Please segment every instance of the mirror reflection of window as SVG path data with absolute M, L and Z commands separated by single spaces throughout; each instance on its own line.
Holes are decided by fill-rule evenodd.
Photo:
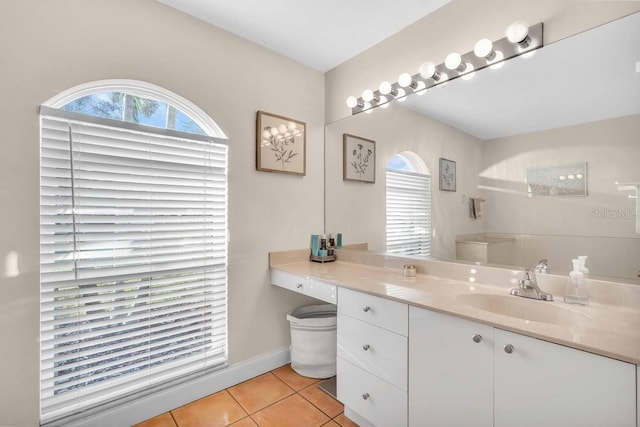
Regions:
M 386 251 L 392 253 L 426 257 L 431 255 L 431 175 L 424 161 L 416 154 L 412 152 L 402 152 L 393 156 L 386 164 Z

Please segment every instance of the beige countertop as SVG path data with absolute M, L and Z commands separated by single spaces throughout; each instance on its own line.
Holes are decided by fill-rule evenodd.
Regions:
M 556 300 L 551 302 L 528 299 L 509 295 L 509 288 L 476 283 L 472 281 L 462 281 L 420 274 L 413 278 L 404 277 L 399 269 L 375 267 L 338 261 L 324 264 L 306 261 L 271 265 L 274 269 L 319 279 L 347 288 L 406 303 L 410 305 L 453 315 L 499 328 L 635 364 L 640 364 L 640 309 L 595 303 L 585 307 L 565 304 L 561 295 L 555 295 Z M 518 316 L 528 319 L 544 319 L 544 322 L 509 316 L 478 308 L 469 302 L 482 301 L 483 295 L 513 297 Z M 556 323 L 547 323 L 546 313 L 550 313 Z

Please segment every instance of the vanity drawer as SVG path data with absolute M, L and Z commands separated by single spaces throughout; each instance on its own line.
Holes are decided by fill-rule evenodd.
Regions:
M 301 275 L 294 274 L 274 269 L 271 269 L 271 283 L 278 286 L 330 303 L 336 304 L 337 285 Z
M 367 294 L 343 288 L 339 288 L 339 297 L 338 312 L 405 336 L 408 336 L 408 305 Z
M 386 381 L 405 391 L 407 390 L 408 338 L 340 313 L 337 316 L 337 354 L 345 360 Z
M 407 393 L 352 364 L 338 356 L 337 361 L 337 398 L 347 407 L 376 426 L 386 426 L 401 427 L 407 425 Z

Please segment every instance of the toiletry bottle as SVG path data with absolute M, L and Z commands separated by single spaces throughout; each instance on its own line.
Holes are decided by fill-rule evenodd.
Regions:
M 586 267 L 586 258 L 587 260 L 588 256 L 578 256 L 579 264 L 579 271 L 583 273 L 583 274 L 586 279 L 587 274 L 589 273 L 589 269 L 587 268 Z
M 583 272 L 580 269 L 580 260 L 576 259 L 572 259 L 573 269 L 569 275 L 569 282 L 564 297 L 564 302 L 570 304 L 588 305 L 589 301 L 589 297 Z

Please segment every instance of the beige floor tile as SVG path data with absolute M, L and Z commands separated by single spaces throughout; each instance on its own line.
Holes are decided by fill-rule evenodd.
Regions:
M 304 389 L 299 392 L 302 396 L 331 418 L 334 418 L 344 411 L 344 407 L 342 404 L 315 385 L 313 385 Z
M 340 414 L 340 415 L 334 418 L 334 421 L 338 423 L 340 426 L 345 427 L 358 427 L 358 425 L 352 421 L 343 414 Z
M 319 382 L 320 380 L 312 378 L 305 377 L 300 375 L 293 370 L 290 364 L 288 364 L 272 371 L 279 378 L 296 391 L 299 391 L 311 385 Z
M 143 422 L 135 425 L 132 427 L 176 427 L 176 425 L 173 418 L 169 412 L 167 412 Z
M 227 389 L 229 392 L 248 413 L 252 414 L 294 393 L 291 388 L 271 373 L 264 374 Z
M 219 427 L 226 426 L 245 417 L 248 415 L 226 390 L 219 392 L 176 409 L 171 412 L 179 427 Z
M 298 394 L 295 394 L 264 409 L 252 415 L 254 419 L 260 427 L 320 427 L 331 419 Z

